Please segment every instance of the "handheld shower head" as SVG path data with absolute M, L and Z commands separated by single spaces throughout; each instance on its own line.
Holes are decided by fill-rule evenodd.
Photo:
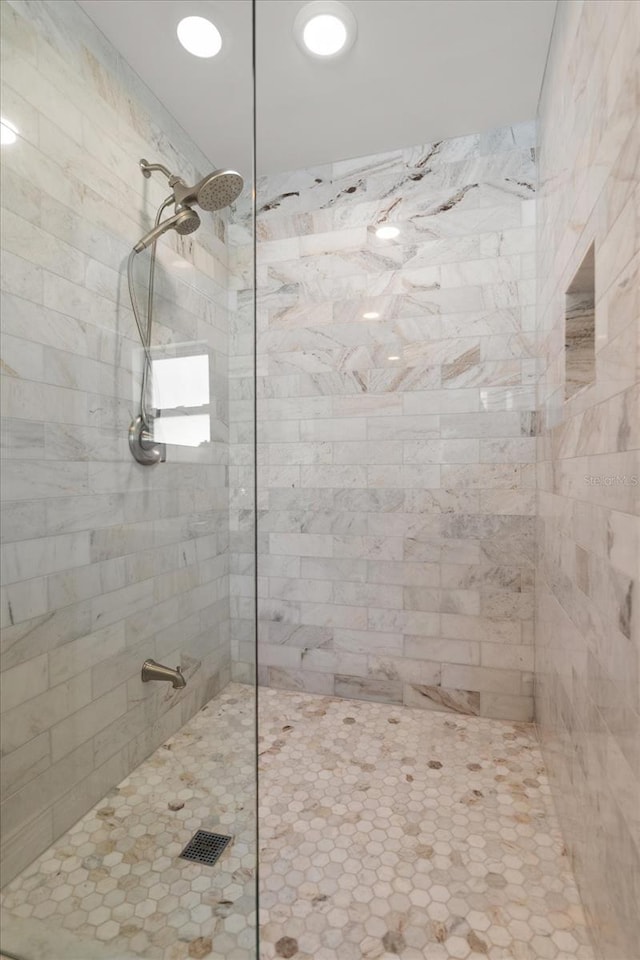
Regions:
M 188 187 L 180 183 L 174 183 L 174 191 L 177 202 L 190 203 L 196 202 L 202 209 L 210 212 L 221 209 L 231 204 L 240 194 L 244 185 L 244 180 L 240 174 L 232 170 L 225 170 L 219 169 L 206 176 L 193 187 Z
M 189 234 L 197 230 L 201 223 L 200 218 L 196 211 L 187 206 L 179 208 L 177 213 L 160 223 L 147 233 L 135 244 L 133 249 L 137 253 L 141 252 L 154 242 L 163 234 L 170 229 L 175 229 L 177 233 L 184 236 Z

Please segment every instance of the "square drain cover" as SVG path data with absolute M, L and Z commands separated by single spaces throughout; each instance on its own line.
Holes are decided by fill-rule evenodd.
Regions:
M 200 830 L 199 829 L 188 843 L 181 853 L 179 857 L 204 864 L 213 865 L 217 861 L 232 839 L 232 837 Z

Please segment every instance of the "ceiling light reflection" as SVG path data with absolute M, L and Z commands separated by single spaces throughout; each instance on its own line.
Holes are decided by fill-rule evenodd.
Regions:
M 14 124 L 2 116 L 0 119 L 0 143 L 3 145 L 9 145 L 15 143 L 18 137 L 18 131 Z
M 392 226 L 387 225 L 376 228 L 376 237 L 383 240 L 393 239 L 399 236 L 400 232 L 399 228 Z

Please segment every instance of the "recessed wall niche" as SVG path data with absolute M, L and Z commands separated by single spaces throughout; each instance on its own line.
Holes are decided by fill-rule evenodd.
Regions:
M 595 249 L 592 243 L 566 292 L 565 303 L 565 398 L 569 399 L 586 386 L 594 382 L 595 373 Z

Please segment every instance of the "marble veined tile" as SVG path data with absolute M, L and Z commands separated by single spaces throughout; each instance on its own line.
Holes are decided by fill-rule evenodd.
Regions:
M 540 105 L 540 188 L 537 207 L 537 332 L 540 350 L 536 587 L 536 667 L 537 717 L 560 820 L 599 957 L 633 957 L 638 951 L 640 929 L 636 904 L 640 882 L 637 812 L 638 766 L 633 744 L 638 744 L 637 650 L 629 640 L 635 622 L 638 579 L 638 458 L 637 417 L 627 412 L 637 407 L 638 353 L 638 235 L 632 211 L 637 210 L 637 161 L 640 135 L 633 119 L 637 112 L 637 81 L 638 45 L 638 4 L 626 1 L 608 9 L 596 4 L 560 5 Z M 595 251 L 595 303 L 574 291 L 565 299 L 590 247 Z M 596 340 L 588 358 L 589 321 Z M 581 763 L 571 762 L 581 752 Z
M 551 803 L 544 766 L 531 726 L 460 715 L 461 694 L 441 692 L 437 713 L 424 708 L 431 687 L 414 685 L 417 709 L 374 701 L 394 698 L 393 681 L 370 679 L 358 702 L 297 691 L 263 689 L 260 693 L 261 812 L 261 958 L 294 957 L 304 960 L 397 956 L 404 960 L 518 956 L 561 960 L 592 960 L 583 914 Z M 254 692 L 236 683 L 215 699 L 4 890 L 3 898 L 4 944 L 37 960 L 48 960 L 58 946 L 70 958 L 173 960 L 255 955 L 252 725 Z M 177 856 L 196 826 L 234 834 L 234 842 L 214 868 L 199 866 Z M 278 671 L 278 685 L 314 685 L 317 675 Z M 463 712 L 474 713 L 471 700 Z M 345 693 L 354 688 L 345 678 Z
M 209 163 L 77 4 L 15 2 L 2 5 L 5 106 L 22 134 L 7 155 L 3 200 L 3 415 L 9 422 L 3 444 L 3 683 L 6 717 L 2 776 L 10 827 L 3 841 L 3 864 L 7 878 L 25 865 L 123 776 L 139 755 L 148 754 L 207 699 L 229 672 L 227 569 L 216 565 L 228 548 L 227 425 L 228 331 L 238 298 L 229 284 L 224 222 L 217 214 L 195 238 L 166 236 L 158 247 L 155 336 L 165 345 L 194 340 L 209 347 L 213 386 L 213 442 L 186 453 L 176 448 L 154 478 L 133 463 L 125 440 L 136 402 L 137 337 L 123 270 L 126 254 L 165 196 L 161 179 L 143 180 L 135 165 L 140 155 L 160 160 L 190 180 Z M 180 702 L 149 696 L 142 710 L 134 679 L 145 656 L 163 653 L 192 670 L 190 690 Z M 214 617 L 222 649 L 205 652 L 203 611 Z M 43 685 L 42 657 L 48 662 L 48 683 Z
M 548 784 L 533 730 L 529 725 L 484 720 L 456 713 L 456 698 L 443 693 L 438 707 L 449 713 L 364 701 L 351 701 L 269 689 L 261 691 L 262 846 L 261 954 L 264 959 L 290 956 L 306 960 L 354 960 L 397 956 L 406 960 L 486 957 L 585 958 L 592 957 L 582 911 L 551 804 Z M 370 700 L 394 698 L 393 688 L 365 691 Z

